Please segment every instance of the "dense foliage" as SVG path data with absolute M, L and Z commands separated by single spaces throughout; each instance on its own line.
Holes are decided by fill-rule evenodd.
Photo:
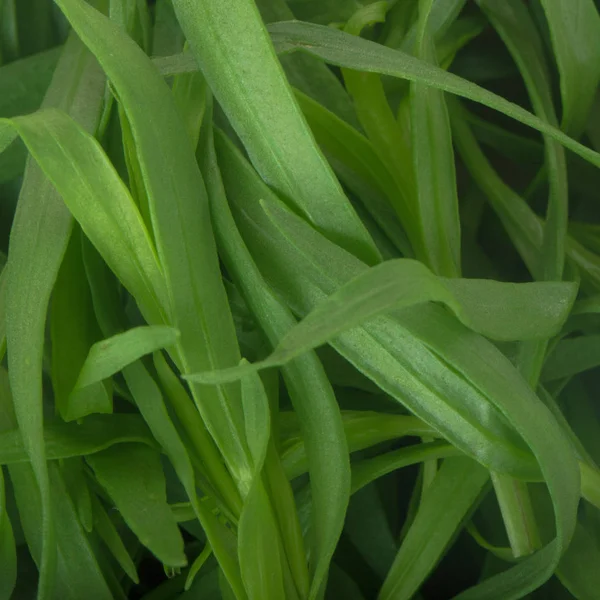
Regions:
M 324 599 L 597 600 L 600 596 L 600 209 L 600 17 L 596 0 L 0 0 L 0 599 L 83 600 L 137 599 L 314 600 Z

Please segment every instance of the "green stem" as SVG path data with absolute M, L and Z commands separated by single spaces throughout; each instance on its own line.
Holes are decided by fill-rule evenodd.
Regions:
M 526 483 L 492 471 L 491 476 L 513 554 L 516 558 L 531 554 L 542 545 Z

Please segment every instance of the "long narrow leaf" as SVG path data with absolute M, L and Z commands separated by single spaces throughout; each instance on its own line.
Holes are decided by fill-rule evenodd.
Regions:
M 390 49 L 366 40 L 345 34 L 337 30 L 313 24 L 297 22 L 284 22 L 268 26 L 277 52 L 282 53 L 300 50 L 322 58 L 332 64 L 353 69 L 384 74 L 419 82 L 483 104 L 529 126 L 549 135 L 596 166 L 600 166 L 600 154 L 587 148 L 522 108 L 468 81 L 399 51 Z
M 208 213 L 208 204 L 203 180 L 194 156 L 194 149 L 176 107 L 171 91 L 141 49 L 114 24 L 81 0 L 57 0 L 59 5 L 80 36 L 96 55 L 112 82 L 130 124 L 144 181 L 157 248 L 170 296 L 161 304 L 181 334 L 175 359 L 185 371 L 193 365 L 201 366 L 231 365 L 239 362 L 239 351 L 222 281 Z M 250 469 L 243 431 L 239 385 L 235 385 L 201 390 L 193 385 L 194 398 L 208 428 L 236 479 L 247 482 Z M 162 117 L 158 121 L 153 117 L 159 110 Z
M 310 598 L 316 598 L 326 577 L 328 567 L 342 529 L 349 496 L 350 476 L 348 453 L 338 406 L 331 386 L 316 355 L 308 354 L 288 364 L 282 371 L 295 409 L 300 420 L 306 447 L 313 502 L 312 528 L 310 544 L 313 558 L 311 562 L 312 576 Z M 279 340 L 297 323 L 289 310 L 272 292 L 251 257 L 236 227 L 224 193 L 234 193 L 233 184 L 240 180 L 230 145 L 221 135 L 216 135 L 219 152 L 218 166 L 211 146 L 205 155 L 207 159 L 206 169 L 212 212 L 219 244 L 226 262 L 272 346 L 276 346 Z M 226 187 L 224 191 L 218 167 L 220 165 Z
M 379 255 L 363 224 L 359 220 L 327 163 L 317 147 L 295 101 L 290 87 L 275 54 L 255 3 L 244 1 L 231 6 L 218 0 L 210 0 L 200 3 L 189 0 L 175 0 L 174 5 L 179 21 L 194 52 L 196 59 L 210 86 L 246 147 L 253 162 L 265 180 L 293 203 L 316 226 L 328 236 L 371 263 L 378 261 Z
M 42 384 L 42 360 L 45 318 L 50 296 L 70 234 L 72 219 L 59 196 L 38 166 L 31 162 L 27 166 L 11 233 L 9 270 L 6 291 L 6 334 L 9 351 L 9 371 L 17 418 L 35 474 L 42 499 L 42 538 L 45 551 L 41 552 L 39 598 L 50 598 L 56 553 L 49 483 L 43 441 Z M 105 80 L 91 56 L 75 36 L 71 36 L 63 52 L 43 105 L 64 108 L 89 131 L 94 131 L 99 121 L 105 85 Z

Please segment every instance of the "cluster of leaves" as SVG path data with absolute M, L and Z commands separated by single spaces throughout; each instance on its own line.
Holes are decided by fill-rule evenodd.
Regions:
M 0 5 L 0 212 L 0 598 L 77 600 L 222 598 L 235 600 L 404 599 L 510 600 L 519 598 L 596 600 L 600 592 L 600 414 L 595 397 L 600 361 L 600 103 L 600 17 L 596 0 L 155 0 L 1 0 Z

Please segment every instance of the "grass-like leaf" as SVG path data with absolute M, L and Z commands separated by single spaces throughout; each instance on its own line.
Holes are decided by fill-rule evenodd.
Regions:
M 44 439 L 48 458 L 52 460 L 88 455 L 108 448 L 115 444 L 137 442 L 156 448 L 156 443 L 142 420 L 136 415 L 130 415 L 122 414 L 109 417 L 105 415 L 95 415 L 87 417 L 81 424 L 70 423 L 66 424 L 59 421 L 49 421 L 44 428 Z M 0 433 L 0 464 L 9 464 L 21 462 L 27 462 L 29 458 L 19 431 L 14 428 Z
M 182 332 L 175 359 L 185 371 L 193 365 L 231 365 L 239 361 L 239 352 L 223 285 L 221 281 L 215 246 L 208 216 L 208 204 L 201 174 L 194 157 L 193 147 L 170 90 L 141 49 L 116 26 L 98 12 L 79 0 L 59 0 L 59 4 L 81 37 L 97 56 L 115 88 L 130 124 L 144 181 L 157 249 L 165 276 L 169 297 L 161 303 L 171 323 Z M 239 386 L 231 385 L 221 389 L 204 390 L 193 389 L 194 399 L 229 468 L 239 481 L 247 480 L 250 467 L 244 438 Z M 155 122 L 152 115 L 158 109 L 164 114 L 159 123 Z
M 9 267 L 5 299 L 7 319 L 6 326 L 7 345 L 10 350 L 9 371 L 16 415 L 33 468 L 41 496 L 43 516 L 40 522 L 44 551 L 39 553 L 40 573 L 39 598 L 50 597 L 56 553 L 49 483 L 43 441 L 42 380 L 42 362 L 45 318 L 50 296 L 70 234 L 72 220 L 60 197 L 37 165 L 31 163 L 27 166 L 11 233 Z M 73 35 L 66 44 L 43 105 L 64 108 L 89 131 L 94 131 L 99 121 L 105 82 L 92 57 Z M 30 491 L 35 497 L 39 492 L 33 487 Z M 81 102 L 84 93 L 87 101 Z
M 287 198 L 323 232 L 370 263 L 378 262 L 379 254 L 362 223 L 357 216 L 324 158 L 317 148 L 274 53 L 267 32 L 254 2 L 238 2 L 232 7 L 215 0 L 200 4 L 189 0 L 175 0 L 174 5 L 180 22 L 200 67 L 217 99 L 224 109 L 247 149 L 252 161 L 265 180 Z
M 363 39 L 355 37 L 333 29 L 307 23 L 293 22 L 271 24 L 269 28 L 275 47 L 279 53 L 302 51 L 318 56 L 330 63 L 338 66 L 399 77 L 431 86 L 483 104 L 529 126 L 547 134 L 595 165 L 600 167 L 600 154 L 582 145 L 552 126 L 518 106 L 472 83 L 399 51 L 386 48 Z
M 308 354 L 285 366 L 283 373 L 289 393 L 303 430 L 310 476 L 314 510 L 312 518 L 311 547 L 313 552 L 311 598 L 316 598 L 326 577 L 327 569 L 342 529 L 349 496 L 350 472 L 347 450 L 339 411 L 332 388 L 318 359 L 314 354 Z M 235 224 L 224 193 L 236 196 L 243 192 L 238 169 L 240 157 L 222 135 L 216 135 L 220 160 L 218 166 L 212 148 L 208 145 L 206 169 L 212 209 L 218 241 L 227 264 L 273 347 L 297 323 L 287 307 L 271 290 L 255 264 Z M 218 169 L 220 165 L 225 185 L 225 191 Z
M 91 466 L 98 481 L 106 491 L 128 525 L 144 545 L 148 548 L 166 565 L 172 567 L 181 567 L 187 564 L 183 546 L 183 539 L 166 499 L 165 481 L 159 454 L 155 449 L 144 445 L 136 444 L 127 446 L 125 453 L 114 447 L 103 450 L 87 457 L 87 461 Z

